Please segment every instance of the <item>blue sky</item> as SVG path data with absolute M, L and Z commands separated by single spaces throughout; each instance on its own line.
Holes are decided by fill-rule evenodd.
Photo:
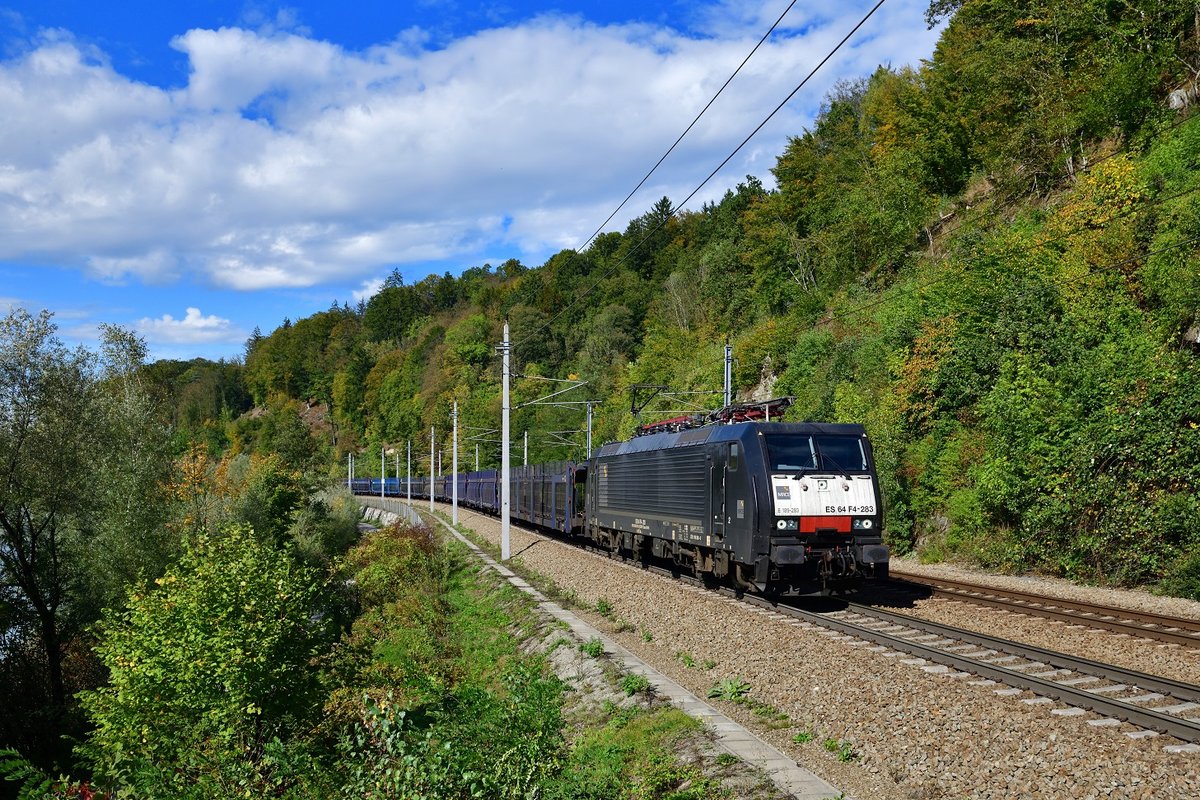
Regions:
M 410 281 L 515 257 L 535 267 L 559 249 L 581 245 L 680 133 L 781 13 L 788 2 L 543 0 L 483 3 L 448 0 L 273 3 L 185 0 L 163 3 L 47 0 L 0 3 L 0 241 L 0 311 L 14 305 L 54 311 L 63 339 L 92 346 L 100 322 L 136 329 L 156 358 L 237 357 L 255 326 L 265 332 L 338 302 L 363 300 L 396 268 Z M 681 146 L 609 226 L 618 230 L 664 195 L 680 201 L 768 114 L 874 3 L 801 0 Z M 835 81 L 867 75 L 879 64 L 914 64 L 931 53 L 938 32 L 924 29 L 925 0 L 889 0 L 857 36 L 691 203 L 715 199 L 750 173 L 770 184 L 769 170 L 790 136 L 804 131 Z

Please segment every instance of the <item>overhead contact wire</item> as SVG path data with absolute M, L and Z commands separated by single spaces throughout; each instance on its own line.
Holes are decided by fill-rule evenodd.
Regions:
M 761 46 L 771 35 L 794 6 L 797 0 L 792 0 L 766 33 L 761 38 L 729 77 L 687 127 L 654 165 L 608 217 L 588 238 L 577 250 L 581 251 L 589 245 L 656 171 L 721 95 Z
M 659 231 L 680 210 L 723 168 L 727 165 L 764 126 L 785 106 L 876 12 L 887 0 L 879 0 L 859 21 L 783 100 L 754 129 L 682 202 L 673 208 L 668 216 L 643 236 L 629 251 L 634 252 L 655 233 Z M 628 254 L 605 271 L 601 278 L 568 303 L 556 314 L 535 330 L 547 328 L 580 301 L 588 296 L 619 267 L 628 259 Z

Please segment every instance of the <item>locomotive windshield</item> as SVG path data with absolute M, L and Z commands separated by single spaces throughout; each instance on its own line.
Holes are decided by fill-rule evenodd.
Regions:
M 869 472 L 870 465 L 860 437 L 854 436 L 787 434 L 777 434 L 765 436 L 770 469 L 774 471 L 797 471 L 801 470 L 844 473 Z

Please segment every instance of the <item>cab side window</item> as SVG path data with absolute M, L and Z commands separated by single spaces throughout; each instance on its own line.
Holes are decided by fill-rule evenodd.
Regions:
M 739 451 L 739 444 L 735 442 L 736 443 L 731 443 L 728 456 L 728 467 L 729 471 L 733 472 L 738 470 L 740 458 Z

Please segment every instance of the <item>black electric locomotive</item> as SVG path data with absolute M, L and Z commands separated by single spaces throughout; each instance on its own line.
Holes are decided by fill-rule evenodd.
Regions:
M 603 546 L 647 558 L 669 559 L 691 573 L 772 595 L 806 594 L 854 587 L 865 578 L 886 578 L 889 554 L 882 540 L 882 508 L 869 442 L 861 425 L 805 423 L 745 423 L 707 426 L 645 436 L 601 447 L 587 465 L 584 534 Z
M 887 578 L 889 552 L 882 539 L 882 507 L 870 443 L 861 424 L 743 422 L 653 433 L 603 446 L 584 464 L 566 461 L 512 468 L 510 514 L 513 519 L 569 535 L 586 537 L 598 546 L 639 559 L 669 561 L 693 575 L 770 595 L 799 595 L 853 589 L 867 579 Z M 465 505 L 492 513 L 500 513 L 500 479 L 496 470 L 459 474 L 458 498 Z M 354 483 L 355 493 L 403 496 L 409 487 L 396 480 L 365 479 Z M 432 482 L 435 499 L 449 501 L 453 484 L 447 475 Z M 428 499 L 430 480 L 414 480 L 412 497 Z

